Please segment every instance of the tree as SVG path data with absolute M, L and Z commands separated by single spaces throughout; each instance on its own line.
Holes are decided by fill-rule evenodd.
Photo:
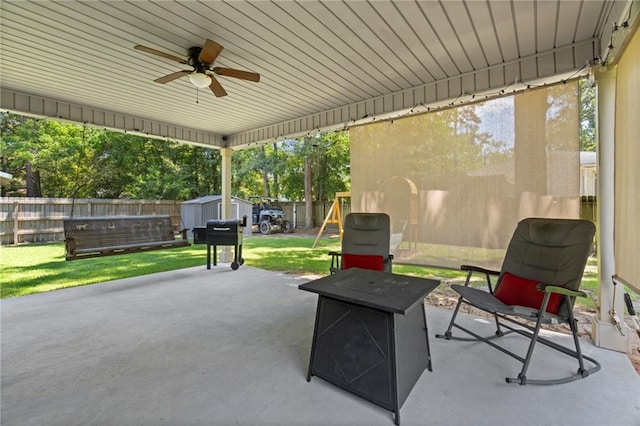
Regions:
M 4 114 L 3 119 L 2 152 L 11 173 L 18 179 L 23 179 L 27 196 L 39 196 L 57 197 L 76 192 L 87 183 L 99 168 L 93 167 L 91 155 L 83 143 L 84 128 L 76 125 L 49 120 L 40 120 L 29 118 L 23 118 Z
M 307 154 L 304 157 L 304 190 L 305 212 L 305 229 L 311 229 L 314 222 L 313 207 L 313 172 L 311 156 Z M 315 146 L 312 142 L 310 137 L 305 137 L 303 144 L 303 152 L 311 152 L 311 148 Z
M 261 169 L 259 165 L 259 158 L 260 153 L 258 148 L 248 148 L 234 151 L 232 158 L 232 191 L 233 195 L 243 198 L 247 198 L 252 195 L 258 195 L 262 193 L 263 186 Z
M 195 198 L 203 195 L 220 193 L 222 185 L 221 176 L 221 156 L 219 150 L 190 145 L 183 145 L 180 151 L 185 158 L 181 161 L 182 167 L 182 171 L 185 175 L 185 182 L 188 187 L 188 199 Z
M 313 212 L 313 201 L 330 201 L 334 199 L 336 192 L 348 191 L 350 187 L 349 148 L 348 132 L 342 131 L 335 131 L 312 136 L 307 135 L 290 146 L 292 154 L 287 166 L 288 173 L 283 177 L 283 190 L 290 195 L 291 199 L 304 199 L 306 213 L 305 222 L 309 228 L 314 223 Z
M 0 146 L 3 168 L 14 175 L 14 189 L 26 188 L 28 196 L 104 198 L 187 199 L 220 191 L 220 156 L 217 150 L 183 144 L 49 120 L 39 120 L 2 113 L 2 137 Z
M 595 91 L 588 79 L 581 79 L 579 82 L 579 91 L 580 95 L 579 110 L 580 134 L 580 145 L 582 151 L 595 151 L 597 143 L 596 138 L 596 106 Z
M 333 131 L 321 135 L 316 142 L 317 148 L 320 152 L 317 156 L 317 171 L 315 187 L 315 200 L 326 202 L 333 200 L 336 192 L 350 191 L 350 154 L 348 133 L 344 131 Z
M 221 185 L 220 151 L 139 136 L 48 120 L 30 119 L 3 114 L 2 161 L 31 196 L 106 198 L 187 199 L 220 191 Z M 232 194 L 241 197 L 258 194 L 293 200 L 330 201 L 336 192 L 350 190 L 348 133 L 342 131 L 316 135 L 305 141 L 288 140 L 253 148 L 236 151 L 232 159 Z M 306 167 L 307 187 L 305 192 L 305 161 Z
M 24 183 L 23 188 L 27 189 L 27 196 L 37 196 L 35 187 L 40 188 L 38 179 L 39 175 L 33 173 L 33 163 L 35 154 L 29 145 L 28 141 L 37 137 L 37 128 L 35 120 L 3 113 L 2 120 L 0 145 L 3 167 L 14 176 L 12 190 L 19 189 L 15 183 L 21 179 Z

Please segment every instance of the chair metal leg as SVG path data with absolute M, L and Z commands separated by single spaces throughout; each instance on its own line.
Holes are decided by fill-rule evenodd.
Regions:
M 502 337 L 512 332 L 510 331 L 505 332 L 500 328 L 501 324 L 498 315 L 494 313 L 494 317 L 496 322 L 496 332 L 491 336 L 483 337 L 471 332 L 468 330 L 455 323 L 456 318 L 462 303 L 467 303 L 462 296 L 459 299 L 447 329 L 444 334 L 435 334 L 436 338 L 443 338 L 447 340 L 468 341 L 481 341 L 486 342 L 490 340 Z M 453 327 L 457 328 L 474 337 L 473 338 L 455 337 L 453 336 L 452 331 Z
M 475 340 L 477 339 L 454 338 L 452 336 L 452 329 L 456 324 L 454 323 L 462 303 L 467 303 L 461 295 L 458 299 L 457 304 L 455 308 L 448 327 L 444 334 L 436 334 L 436 338 L 444 338 L 448 340 L 452 339 L 457 340 Z M 500 323 L 498 315 L 494 313 L 494 319 L 496 324 L 496 328 L 495 337 L 502 337 L 505 333 L 501 330 Z M 490 277 L 488 273 L 484 275 L 491 294 L 493 294 L 493 289 Z M 473 273 L 472 271 L 469 271 L 466 278 L 465 282 L 465 286 L 469 286 Z M 480 340 L 485 340 L 485 338 L 481 338 Z
M 550 293 L 546 293 L 543 299 L 541 307 L 539 311 L 538 316 L 535 327 L 531 336 L 529 346 L 527 351 L 521 372 L 518 375 L 517 379 L 510 378 L 506 378 L 506 382 L 509 383 L 519 382 L 522 385 L 526 384 L 526 373 L 529 366 L 535 345 L 537 342 L 538 337 L 544 316 L 543 314 L 546 310 L 550 297 Z
M 500 337 L 502 337 L 505 333 L 501 330 L 500 325 L 499 319 L 498 315 L 494 313 L 494 318 L 496 326 L 496 329 L 495 336 Z
M 577 373 L 583 377 L 587 377 L 589 375 L 589 371 L 584 368 L 584 362 L 578 335 L 578 321 L 574 316 L 572 311 L 569 311 L 569 326 L 571 330 L 573 337 L 574 344 L 576 349 L 576 357 L 578 360 L 579 368 Z
M 522 385 L 527 383 L 526 373 L 528 369 L 530 363 L 534 348 L 538 338 L 539 333 L 542 323 L 543 316 L 539 315 L 535 328 L 531 337 L 528 349 L 525 357 L 523 362 L 523 366 L 517 378 L 507 378 L 505 379 L 507 383 L 518 383 Z
M 450 340 L 452 335 L 451 331 L 455 323 L 456 318 L 461 305 L 463 303 L 463 299 L 461 295 L 458 299 L 458 301 L 451 319 L 447 329 L 444 334 L 436 334 L 436 338 L 445 338 L 446 340 Z

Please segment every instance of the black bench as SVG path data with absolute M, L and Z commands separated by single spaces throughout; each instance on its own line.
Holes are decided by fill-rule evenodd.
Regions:
M 125 254 L 136 252 L 166 249 L 189 246 L 190 244 L 186 238 L 186 230 L 182 231 L 182 238 L 176 239 L 170 217 L 166 215 L 150 215 L 146 216 L 83 217 L 77 217 L 64 219 L 66 261 L 89 258 Z

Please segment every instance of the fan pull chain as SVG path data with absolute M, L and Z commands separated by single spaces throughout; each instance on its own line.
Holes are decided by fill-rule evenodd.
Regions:
M 196 87 L 196 103 L 199 104 L 199 89 L 200 88 Z

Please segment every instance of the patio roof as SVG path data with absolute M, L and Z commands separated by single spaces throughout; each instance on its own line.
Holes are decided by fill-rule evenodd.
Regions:
M 4 300 L 2 306 L 2 423 L 7 425 L 78 424 L 141 424 L 352 425 L 393 425 L 392 413 L 339 389 L 314 376 L 308 384 L 306 378 L 317 299 L 315 294 L 297 290 L 303 279 L 244 266 L 233 272 L 226 263 L 208 271 L 203 266 Z M 637 393 L 640 381 L 626 354 L 594 347 L 588 340 L 582 343 L 584 353 L 601 361 L 603 370 L 585 379 L 558 386 L 522 386 L 505 383 L 504 377 L 518 371 L 521 364 L 484 344 L 444 341 L 432 337 L 445 329 L 451 311 L 426 305 L 434 369 L 423 373 L 401 409 L 401 425 L 580 425 L 636 425 L 640 415 Z M 537 348 L 531 371 L 574 370 L 556 352 Z M 505 338 L 509 347 L 524 350 L 527 341 L 517 336 Z M 465 317 L 476 328 L 489 328 L 479 317 Z M 570 340 L 570 336 L 548 333 L 553 340 Z
M 452 100 L 470 100 L 472 95 L 524 89 L 531 83 L 558 81 L 586 72 L 585 65 L 613 58 L 624 40 L 623 31 L 612 31 L 638 14 L 630 8 L 632 0 L 550 1 L 447 1 L 303 2 L 135 1 L 5 1 L 1 2 L 2 109 L 18 113 L 55 118 L 215 147 L 240 147 L 358 123 L 362 118 L 383 117 L 425 106 L 447 105 Z M 133 49 L 138 43 L 183 58 L 191 46 L 201 46 L 206 38 L 225 46 L 215 65 L 259 72 L 262 78 L 259 84 L 223 77 L 218 78 L 229 95 L 218 99 L 206 89 L 198 93 L 186 77 L 161 86 L 152 81 L 186 66 Z

